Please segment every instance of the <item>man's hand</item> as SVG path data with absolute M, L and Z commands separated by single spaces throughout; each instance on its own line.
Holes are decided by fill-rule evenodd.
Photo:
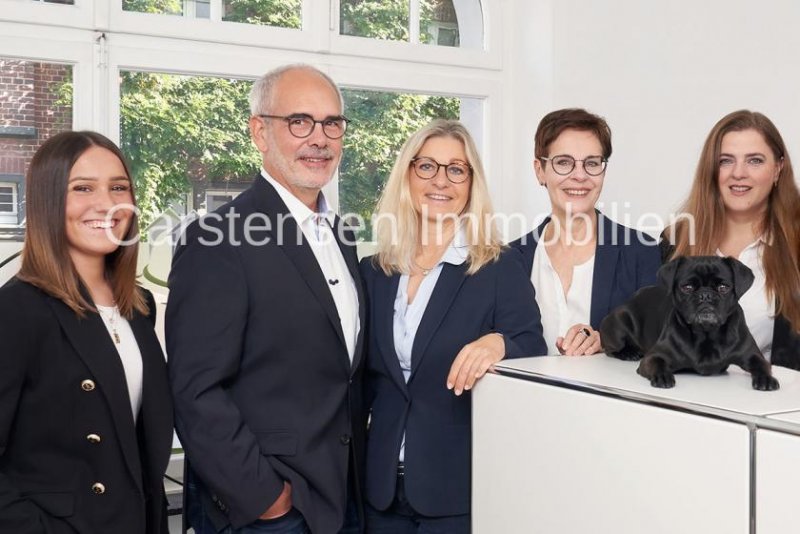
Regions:
M 461 395 L 464 390 L 470 390 L 478 379 L 484 376 L 487 371 L 496 363 L 503 359 L 505 352 L 505 343 L 502 335 L 490 333 L 463 347 L 454 360 L 447 378 L 447 389 L 454 389 L 456 395 Z
M 291 486 L 288 482 L 284 481 L 284 489 L 276 500 L 264 513 L 259 516 L 259 519 L 264 520 L 276 519 L 288 513 L 292 509 Z

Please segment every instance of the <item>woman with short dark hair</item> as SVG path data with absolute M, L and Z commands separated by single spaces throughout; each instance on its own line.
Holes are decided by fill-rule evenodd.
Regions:
M 172 439 L 172 411 L 164 358 L 154 331 L 155 305 L 151 294 L 136 285 L 137 227 L 132 179 L 119 150 L 110 140 L 94 132 L 64 132 L 49 138 L 34 155 L 26 179 L 27 228 L 20 272 L 0 290 L 0 339 L 3 345 L 0 360 L 0 531 L 20 533 L 108 533 L 140 534 L 167 533 L 166 503 L 162 479 L 169 459 Z
M 550 354 L 587 355 L 602 351 L 602 341 L 597 330 L 603 318 L 615 307 L 624 303 L 638 288 L 656 283 L 656 273 L 660 265 L 660 254 L 654 238 L 619 224 L 608 218 L 595 207 L 603 187 L 607 165 L 612 151 L 610 128 L 603 118 L 581 109 L 569 108 L 548 113 L 540 122 L 535 135 L 534 169 L 540 185 L 548 190 L 552 212 L 539 227 L 511 244 L 522 252 L 524 264 L 536 291 L 536 298 L 541 314 L 545 340 Z

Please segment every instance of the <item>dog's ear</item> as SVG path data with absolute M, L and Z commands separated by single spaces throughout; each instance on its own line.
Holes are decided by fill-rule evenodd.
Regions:
M 741 298 L 744 293 L 751 287 L 754 281 L 754 275 L 750 268 L 749 268 L 739 260 L 732 257 L 725 257 L 724 260 L 730 267 L 734 276 L 734 292 L 737 301 Z
M 672 294 L 675 276 L 680 265 L 684 259 L 684 258 L 680 256 L 661 266 L 657 273 L 657 277 L 660 284 L 667 289 L 670 294 Z

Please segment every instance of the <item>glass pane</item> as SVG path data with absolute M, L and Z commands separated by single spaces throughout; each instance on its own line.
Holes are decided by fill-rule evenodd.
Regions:
M 340 213 L 360 216 L 366 225 L 359 237 L 369 240 L 371 236 L 370 219 L 400 147 L 412 133 L 434 118 L 459 119 L 462 105 L 459 97 L 449 97 L 361 90 L 343 89 L 346 116 L 353 121 L 345 134 L 344 151 L 339 173 Z
M 302 0 L 221 0 L 223 21 L 301 29 Z M 209 19 L 211 15 L 211 0 L 122 0 L 123 10 L 136 12 L 183 16 L 188 18 Z
M 459 27 L 455 9 L 452 0 L 420 0 L 420 41 L 424 43 L 454 47 L 459 47 Z
M 346 35 L 398 41 L 409 41 L 409 0 L 341 0 L 340 7 L 340 34 Z
M 24 178 L 30 159 L 44 140 L 57 133 L 72 129 L 72 66 L 68 65 L 13 59 L 0 57 L 0 92 L 3 104 L 0 108 L 0 182 L 13 183 L 18 195 L 10 200 L 16 204 L 11 211 L 16 215 L 0 217 L 0 263 L 6 257 L 2 244 L 6 240 L 21 240 L 24 233 Z M 0 202 L 8 202 L 8 196 L 2 196 Z
M 121 72 L 120 127 L 121 148 L 128 159 L 135 182 L 137 200 L 142 211 L 141 224 L 143 239 L 147 240 L 148 226 L 157 222 L 155 230 L 161 231 L 165 213 L 183 215 L 194 211 L 203 214 L 208 208 L 206 190 L 236 192 L 247 189 L 260 166 L 259 153 L 251 146 L 247 124 L 249 113 L 248 95 L 251 81 L 233 79 L 138 72 Z
M 145 13 L 176 15 L 183 15 L 183 0 L 122 0 L 122 10 Z M 193 0 L 189 0 L 188 4 L 194 3 Z
M 223 20 L 226 21 L 300 29 L 302 12 L 302 0 L 223 0 Z

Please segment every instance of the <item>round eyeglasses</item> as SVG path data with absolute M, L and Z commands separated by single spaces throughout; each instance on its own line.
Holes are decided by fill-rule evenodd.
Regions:
M 452 183 L 457 184 L 462 183 L 470 177 L 472 172 L 472 168 L 468 163 L 459 161 L 453 161 L 447 164 L 441 164 L 431 158 L 425 157 L 418 157 L 412 159 L 410 163 L 416 175 L 423 180 L 429 180 L 435 177 L 438 173 L 440 168 L 444 167 L 447 179 Z
M 551 161 L 552 169 L 559 175 L 565 176 L 570 174 L 575 168 L 577 162 L 581 162 L 585 173 L 591 176 L 598 176 L 604 173 L 606 169 L 608 160 L 601 156 L 593 156 L 583 159 L 576 159 L 569 155 L 557 155 L 552 157 L 540 157 L 539 159 L 545 161 Z
M 293 114 L 286 116 L 263 114 L 259 114 L 257 117 L 271 119 L 280 119 L 285 121 L 291 134 L 298 138 L 307 138 L 312 134 L 315 128 L 316 124 L 320 124 L 326 137 L 333 140 L 341 138 L 345 133 L 349 119 L 343 116 L 331 116 L 321 120 L 316 120 L 311 116 L 307 114 Z

